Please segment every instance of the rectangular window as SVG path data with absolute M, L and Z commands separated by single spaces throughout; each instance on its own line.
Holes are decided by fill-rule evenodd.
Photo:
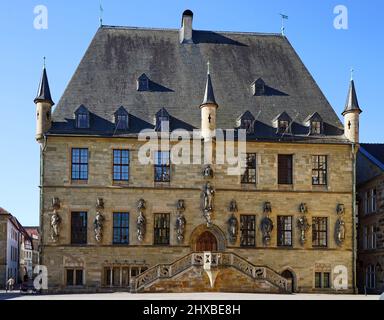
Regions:
M 129 244 L 129 213 L 114 213 L 113 216 L 113 243 L 116 244 Z
M 83 270 L 81 269 L 67 269 L 66 272 L 66 285 L 69 286 L 81 286 L 84 284 L 83 279 Z
M 317 135 L 321 134 L 321 122 L 317 121 L 312 121 L 311 124 L 311 134 L 313 135 Z
M 72 159 L 71 172 L 71 176 L 72 180 L 88 180 L 88 149 L 84 148 L 73 148 L 72 151 Z
M 244 173 L 241 177 L 241 182 L 244 184 L 255 184 L 256 182 L 256 154 L 254 153 L 247 153 L 246 156 L 246 168 Z
M 278 239 L 278 246 L 288 247 L 292 246 L 292 216 L 278 216 L 278 223 L 277 227 L 278 227 L 277 233 Z
M 312 243 L 313 247 L 327 247 L 328 231 L 328 218 L 324 217 L 313 217 L 312 220 Z
M 154 244 L 157 245 L 169 245 L 170 241 L 170 214 L 155 214 L 154 217 Z
M 330 273 L 328 272 L 323 272 L 325 273 L 320 272 L 316 272 L 315 275 L 315 288 L 321 289 L 324 288 L 330 288 Z
M 375 213 L 377 208 L 376 205 L 376 188 L 375 188 L 371 190 L 371 212 L 374 213 Z
M 154 171 L 155 178 L 155 182 L 170 182 L 170 152 L 168 151 L 158 151 L 156 152 L 155 153 L 155 167 L 154 165 L 155 173 Z
M 374 265 L 370 265 L 366 267 L 366 285 L 367 289 L 375 289 L 376 287 L 376 272 L 375 267 Z
M 256 230 L 255 225 L 255 215 L 241 215 L 240 218 L 240 230 L 241 234 L 240 245 L 243 247 L 254 247 L 255 245 L 255 235 L 256 237 L 255 230 Z
M 87 212 L 72 212 L 71 217 L 71 243 L 74 244 L 86 244 L 87 242 Z
M 113 180 L 116 181 L 128 181 L 129 179 L 129 150 L 113 150 Z
M 327 185 L 327 156 L 314 155 L 316 156 L 312 156 L 312 184 L 315 185 Z
M 292 155 L 278 155 L 278 184 L 283 185 L 290 185 L 293 183 L 292 180 Z

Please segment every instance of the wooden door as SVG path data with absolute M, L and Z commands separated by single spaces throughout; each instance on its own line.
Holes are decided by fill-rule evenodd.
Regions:
M 208 231 L 206 231 L 201 234 L 196 243 L 196 251 L 217 251 L 217 240 L 215 236 L 210 232 Z

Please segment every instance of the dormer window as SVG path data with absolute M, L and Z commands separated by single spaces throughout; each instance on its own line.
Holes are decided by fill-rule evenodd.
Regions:
M 323 132 L 323 122 L 321 117 L 316 111 L 315 113 L 308 117 L 305 121 L 306 125 L 309 126 L 309 134 L 312 135 L 321 135 Z
M 161 108 L 156 114 L 155 119 L 155 130 L 158 131 L 169 131 L 169 128 L 170 118 L 169 114 L 165 108 Z
M 129 115 L 125 108 L 121 106 L 115 113 L 114 115 L 115 117 L 115 125 L 117 130 L 127 130 L 128 128 L 129 122 L 128 124 L 129 116 Z
M 261 78 L 258 79 L 252 83 L 252 92 L 254 96 L 260 96 L 264 95 L 266 90 L 265 91 L 266 87 L 264 80 Z
M 254 133 L 254 125 L 255 119 L 251 112 L 247 111 L 241 115 L 238 119 L 238 125 L 239 129 L 243 129 L 247 131 L 246 132 L 247 134 L 251 134 Z
M 277 133 L 282 134 L 292 133 L 291 132 L 291 128 L 292 120 L 286 112 L 283 112 L 273 120 L 274 124 L 274 125 L 277 129 Z
M 149 79 L 145 73 L 143 73 L 137 80 L 137 91 L 149 91 Z
M 85 128 L 89 128 L 90 124 L 89 118 L 90 116 L 88 109 L 83 105 L 81 105 L 75 112 L 75 118 L 76 128 L 85 129 Z

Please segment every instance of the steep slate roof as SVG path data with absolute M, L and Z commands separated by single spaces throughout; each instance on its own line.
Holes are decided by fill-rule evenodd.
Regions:
M 375 144 L 361 143 L 360 146 L 360 151 L 379 167 L 380 169 L 384 171 L 384 144 Z
M 46 69 L 44 66 L 41 79 L 38 90 L 37 95 L 34 101 L 35 103 L 40 102 L 48 102 L 52 107 L 54 104 L 54 102 L 52 100 L 49 85 Z
M 355 87 L 354 80 L 351 80 L 349 90 L 345 107 L 343 114 L 344 115 L 349 112 L 358 112 L 359 114 L 363 112 L 362 111 L 359 106 L 358 100 Z
M 193 31 L 193 44 L 179 44 L 179 30 L 169 29 L 149 29 L 122 27 L 102 26 L 97 32 L 53 113 L 53 124 L 49 134 L 78 134 L 74 122 L 74 111 L 83 103 L 91 113 L 90 129 L 81 129 L 81 134 L 112 135 L 116 132 L 114 125 L 114 114 L 120 106 L 124 106 L 130 113 L 130 127 L 128 132 L 115 134 L 129 136 L 145 128 L 154 128 L 154 115 L 160 108 L 165 107 L 179 128 L 191 129 L 200 127 L 201 120 L 199 107 L 203 99 L 206 82 L 206 62 L 211 61 L 210 73 L 215 86 L 215 100 L 219 106 L 216 122 L 218 128 L 231 129 L 236 127 L 236 120 L 247 110 L 255 115 L 259 115 L 255 125 L 255 138 L 276 139 L 280 138 L 272 124 L 273 119 L 284 111 L 293 119 L 292 132 L 296 134 L 296 139 L 318 139 L 339 142 L 347 142 L 343 134 L 343 127 L 338 117 L 286 38 L 277 34 L 270 34 L 227 32 Z M 324 135 L 320 138 L 307 137 L 308 129 L 304 124 L 304 120 L 317 111 L 324 121 Z M 156 84 L 156 90 L 141 92 L 137 91 L 137 78 L 144 73 Z M 266 94 L 261 96 L 252 96 L 251 83 L 261 77 L 267 86 Z

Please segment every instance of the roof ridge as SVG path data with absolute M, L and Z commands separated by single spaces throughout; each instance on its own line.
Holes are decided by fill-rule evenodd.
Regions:
M 235 31 L 213 30 L 205 30 L 193 29 L 193 31 L 198 32 L 208 32 L 226 34 L 250 35 L 265 36 L 277 36 L 282 38 L 286 38 L 287 37 L 283 36 L 279 33 L 272 32 L 270 33 L 266 32 L 244 31 Z M 153 31 L 174 31 L 178 33 L 179 29 L 173 28 L 149 27 L 126 26 L 108 25 L 104 25 L 99 28 L 100 29 L 113 29 L 132 30 Z

